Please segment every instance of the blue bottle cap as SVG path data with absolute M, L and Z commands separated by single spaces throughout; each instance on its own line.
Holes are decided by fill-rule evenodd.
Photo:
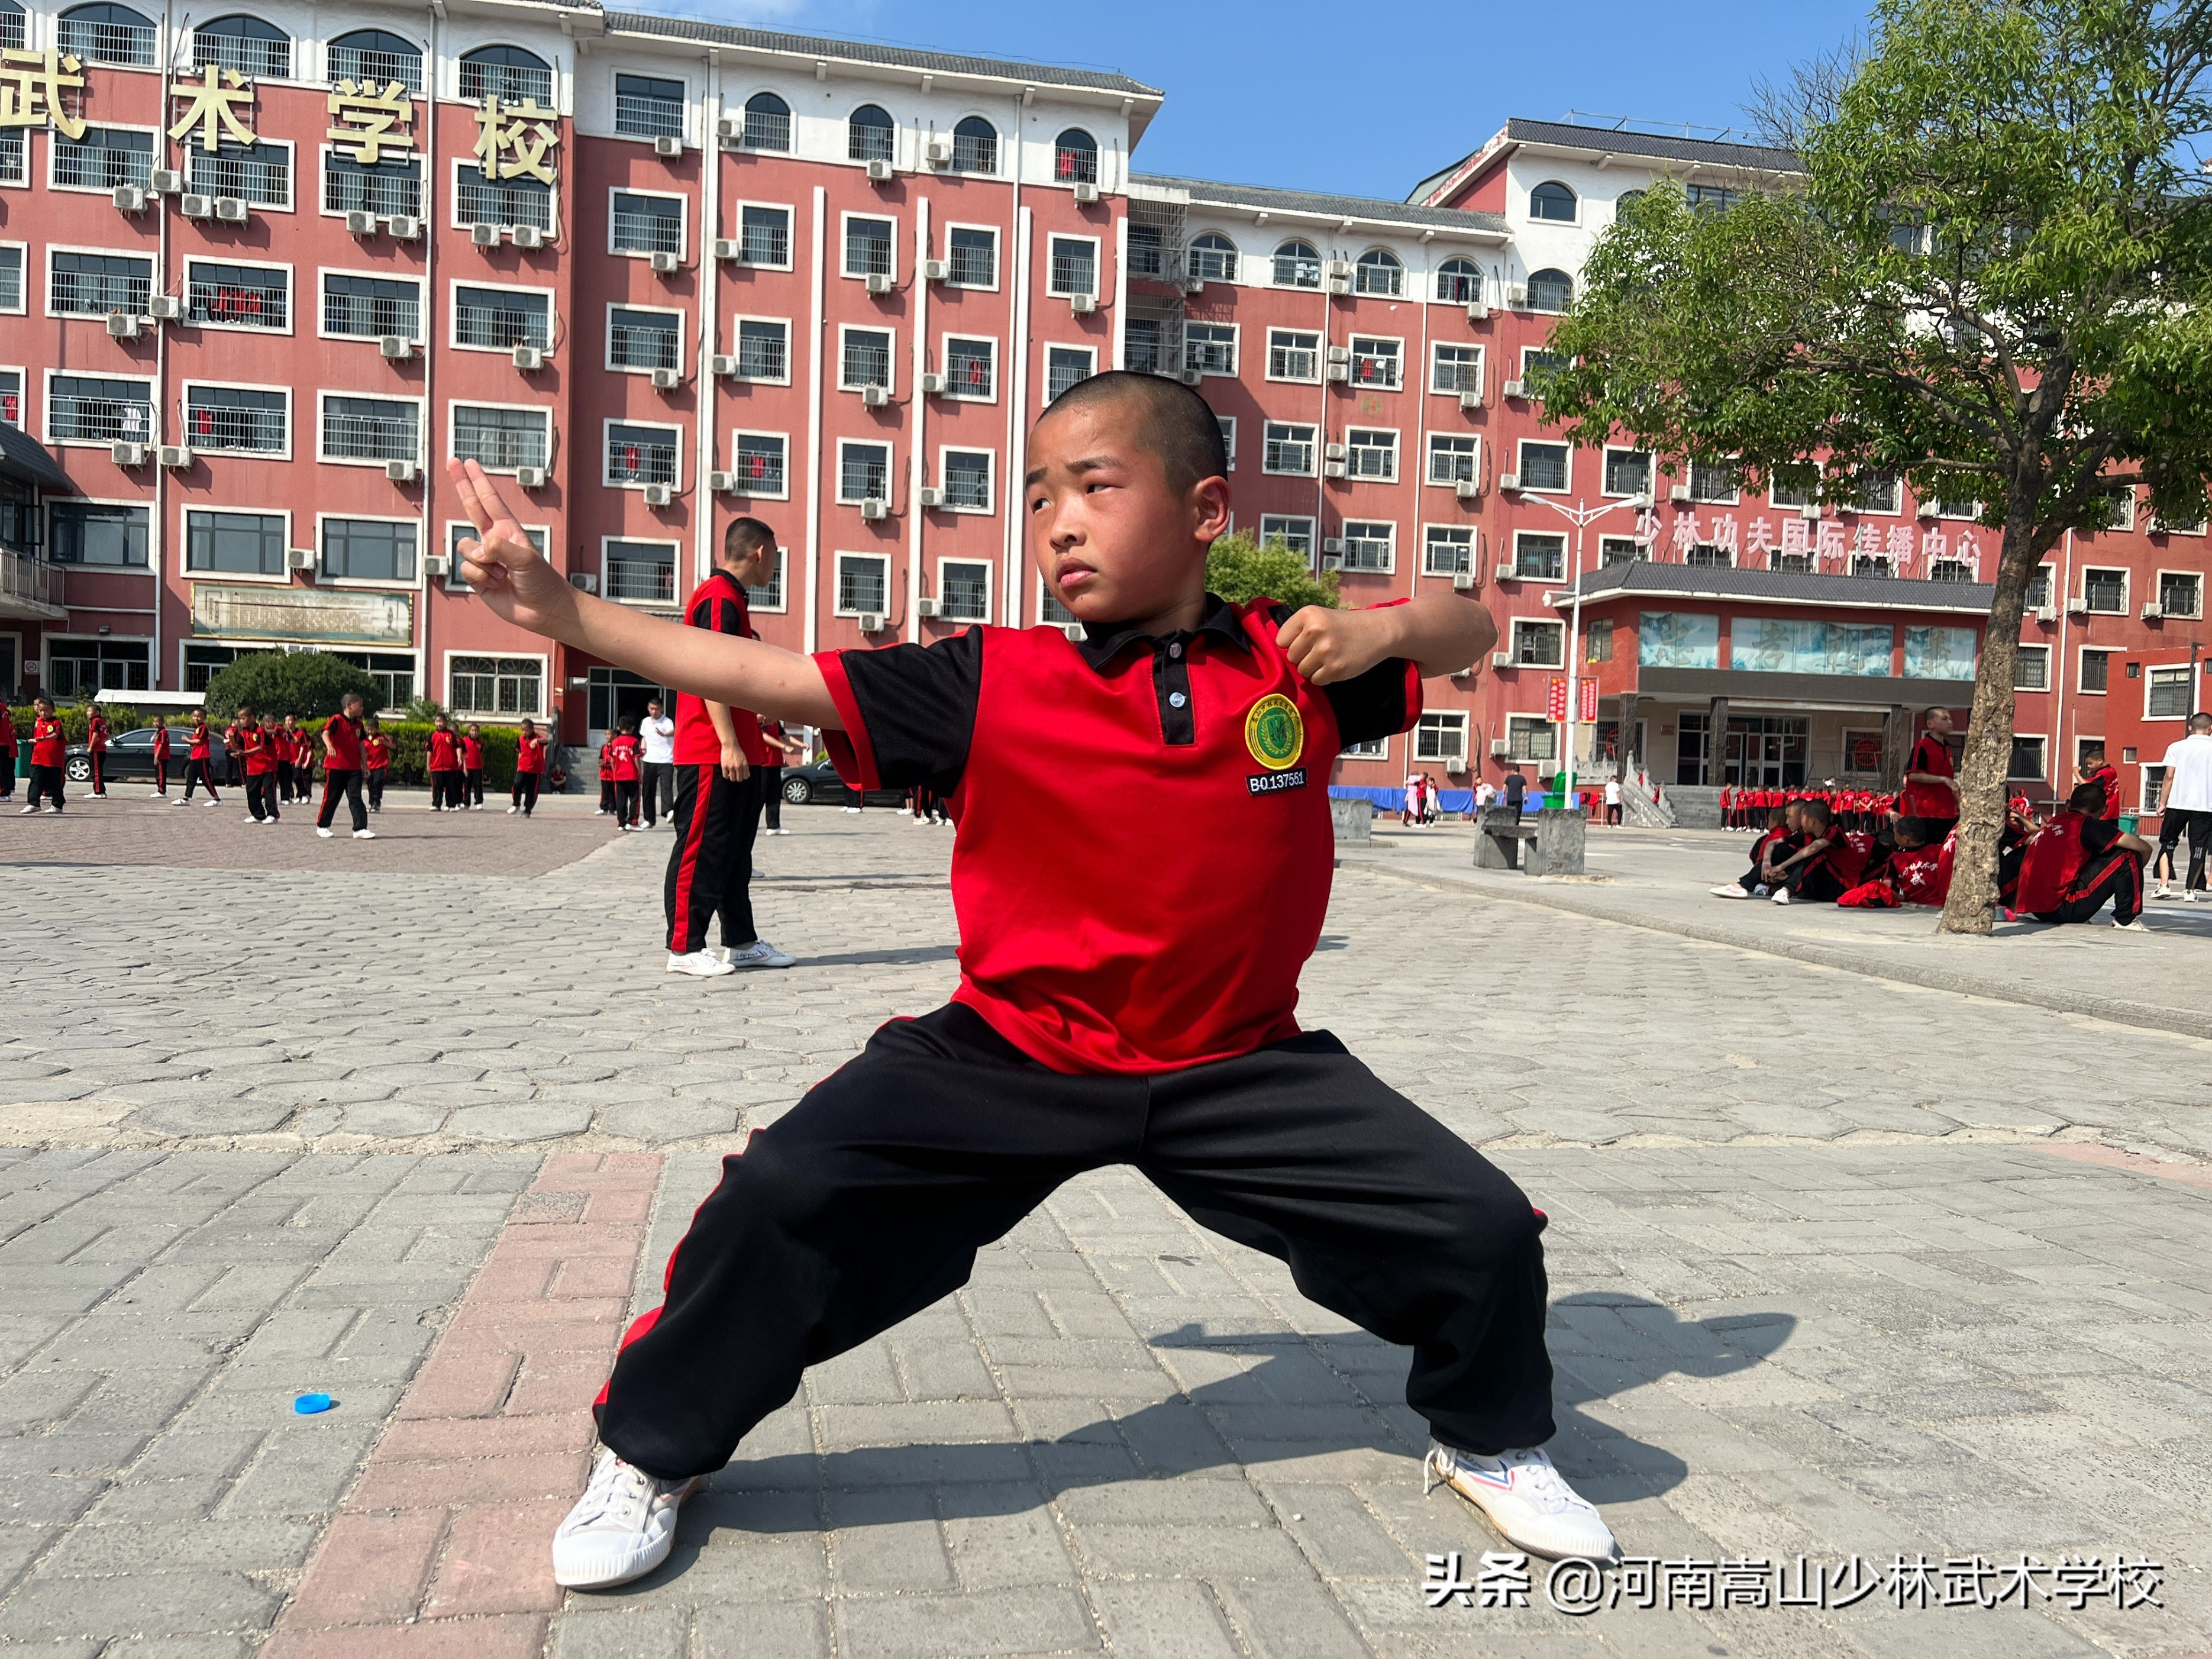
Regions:
M 328 1411 L 335 1403 L 328 1394 L 321 1392 L 310 1392 L 299 1395 L 294 1401 L 294 1410 L 300 1414 L 315 1414 Z

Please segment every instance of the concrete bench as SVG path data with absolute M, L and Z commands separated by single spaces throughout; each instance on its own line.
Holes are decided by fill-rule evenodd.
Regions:
M 1547 808 L 1537 812 L 1533 822 L 1506 809 L 1495 807 L 1480 810 L 1476 819 L 1474 866 L 1483 869 L 1523 869 L 1534 875 L 1582 875 L 1584 872 L 1585 816 L 1574 808 Z M 1522 842 L 1531 843 L 1525 865 L 1521 854 Z

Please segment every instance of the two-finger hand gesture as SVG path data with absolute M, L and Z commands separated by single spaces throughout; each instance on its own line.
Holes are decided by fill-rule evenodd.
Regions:
M 535 633 L 558 637 L 573 617 L 576 608 L 575 592 L 535 548 L 497 488 L 478 461 L 453 459 L 447 465 L 465 511 L 477 533 L 474 539 L 464 538 L 458 545 L 462 575 L 495 615 Z

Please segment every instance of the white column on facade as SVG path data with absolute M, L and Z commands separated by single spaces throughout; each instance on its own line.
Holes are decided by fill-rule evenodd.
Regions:
M 1127 252 L 1129 224 L 1127 197 L 1124 197 L 1124 210 L 1115 225 L 1114 248 L 1115 276 L 1113 301 L 1112 343 L 1109 368 L 1126 369 L 1127 300 Z
M 1025 385 L 1026 346 L 1021 327 L 1021 291 L 1014 286 L 1012 248 L 1001 246 L 1001 275 L 1009 297 L 1007 339 L 1000 366 L 1001 391 L 1006 401 L 1006 472 L 999 488 L 1003 517 L 1002 556 L 1005 570 L 999 607 L 1006 624 L 1018 627 L 1023 586 L 1022 501 L 1024 492 L 1018 457 L 1023 422 L 1022 395 L 1017 388 Z M 1017 234 L 1021 217 L 1021 198 L 1028 94 L 1015 100 L 1010 143 L 1006 148 L 1012 184 L 1009 228 L 1010 237 Z
M 695 366 L 697 427 L 695 468 L 695 581 L 703 580 L 712 569 L 714 495 L 707 483 L 716 453 L 716 381 L 711 372 L 711 361 L 717 346 L 720 263 L 714 258 L 713 245 L 720 228 L 719 211 L 720 167 L 717 131 L 721 112 L 721 74 L 719 53 L 710 52 L 707 57 L 708 87 L 702 101 L 703 129 L 700 136 L 702 179 L 698 237 L 698 289 L 700 297 Z
M 1025 577 L 1024 516 L 1018 505 L 1025 494 L 1026 446 L 1029 368 L 1032 344 L 1030 333 L 1031 210 L 1021 209 L 1015 218 L 1016 256 L 1013 272 L 1013 316 L 1010 355 L 1013 370 L 1010 381 L 1010 435 L 1006 493 L 1007 496 L 1007 563 L 1004 612 L 1007 626 L 1021 627 Z
M 422 460 L 418 558 L 427 559 L 432 547 L 435 471 L 429 460 L 435 415 L 434 368 L 438 359 L 436 250 L 445 222 L 441 214 L 438 175 L 436 106 L 442 72 L 441 52 L 443 5 L 434 0 L 425 61 L 425 122 L 422 190 L 424 265 L 422 315 L 423 388 L 418 449 Z M 417 692 L 444 703 L 450 701 L 447 678 L 437 675 L 432 646 L 430 591 L 426 574 L 418 600 L 421 672 L 417 677 Z M 550 720 L 554 713 L 553 691 L 558 690 L 562 656 L 557 649 L 549 652 L 547 694 L 543 712 Z M 555 548 L 549 534 L 546 556 L 566 573 L 566 550 Z M 569 493 L 572 499 L 575 489 L 573 466 Z M 549 476 L 552 457 L 549 443 Z
M 917 198 L 910 290 L 914 300 L 910 309 L 912 341 L 910 376 L 911 428 L 908 491 L 908 548 L 907 639 L 918 642 L 920 618 L 916 601 L 922 592 L 922 544 L 925 517 L 918 493 L 928 475 L 924 434 L 927 400 L 923 392 L 921 377 L 927 365 L 927 312 L 930 288 L 922 273 L 922 262 L 930 256 L 931 199 L 925 196 Z
M 150 690 L 160 690 L 163 684 L 162 601 L 167 588 L 167 526 L 168 469 L 156 465 L 149 529 L 149 562 L 155 586 L 150 607 L 153 617 L 149 680 Z M 173 7 L 165 7 L 160 32 L 161 73 L 157 144 L 163 167 L 170 165 L 172 142 L 167 135 L 177 40 Z M 150 441 L 158 445 L 165 430 L 170 397 L 167 327 L 155 328 L 156 362 Z M 169 217 L 165 204 L 155 207 L 158 237 L 153 292 L 169 292 Z M 179 536 L 179 591 L 183 589 L 185 537 Z M 179 441 L 189 441 L 190 432 L 179 416 Z M 27 251 L 23 282 L 27 300 L 30 277 Z M 26 165 L 28 168 L 30 140 L 25 130 Z M 27 404 L 30 389 L 26 384 L 21 395 Z M 178 689 L 182 689 L 181 665 Z
M 808 458 L 805 512 L 805 582 L 803 631 L 804 650 L 810 654 L 817 648 L 818 626 L 817 602 L 823 474 L 823 359 L 825 327 L 825 260 L 826 188 L 817 185 L 812 191 L 812 222 L 810 240 L 811 268 L 807 428 L 806 436 Z
M 1410 597 L 1419 595 L 1426 546 L 1423 524 L 1426 489 L 1428 416 L 1431 392 L 1429 360 L 1431 311 L 1436 297 L 1433 233 L 1425 233 L 1421 241 L 1422 267 L 1418 278 L 1423 287 L 1418 297 L 1420 322 L 1419 355 L 1416 362 L 1401 366 L 1407 378 L 1403 389 L 1414 394 L 1415 441 L 1411 459 L 1401 455 L 1401 486 L 1410 482 L 1413 511 L 1412 528 L 1414 543 L 1409 560 L 1411 570 L 1407 590 Z M 1476 555 L 1470 550 L 1471 564 Z

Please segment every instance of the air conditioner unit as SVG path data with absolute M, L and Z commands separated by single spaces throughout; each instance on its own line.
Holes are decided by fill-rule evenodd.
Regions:
M 2033 607 L 2033 618 L 2040 623 L 2051 623 L 2057 619 L 2057 607 L 2051 603 Z
M 2085 596 L 2069 596 L 2065 603 L 2065 610 L 2069 616 L 2086 616 L 2088 612 L 2088 604 Z
M 1496 650 L 1491 654 L 1491 662 L 1493 668 L 1502 668 L 1513 665 L 1513 655 L 1510 650 Z
M 1807 520 L 1819 520 L 1821 510 L 1817 502 L 1805 504 L 1800 510 L 1801 516 Z M 1686 490 L 1682 499 L 1687 499 Z
M 886 159 L 878 158 L 869 160 L 866 166 L 866 176 L 872 182 L 888 182 L 893 176 L 892 162 Z
M 921 263 L 921 276 L 926 282 L 940 282 L 947 279 L 949 272 L 948 261 L 939 258 L 926 258 Z
M 345 216 L 346 230 L 356 237 L 367 237 L 375 234 L 378 228 L 378 221 L 374 214 L 363 210 L 349 210 Z
M 715 126 L 716 137 L 721 140 L 733 143 L 742 139 L 744 125 L 744 117 L 726 115 L 718 118 Z
M 1483 406 L 1483 392 L 1479 388 L 1462 388 L 1459 393 L 1459 406 L 1464 411 L 1478 410 Z
M 927 371 L 921 374 L 920 380 L 921 391 L 927 395 L 940 395 L 945 391 L 946 377 L 942 372 Z
M 580 591 L 587 593 L 597 593 L 599 586 L 599 579 L 596 574 L 585 572 L 572 572 L 568 578 L 570 584 Z
M 1087 181 L 1077 181 L 1073 187 L 1073 199 L 1079 204 L 1093 204 L 1100 198 L 1097 184 Z
M 1670 487 L 1668 499 L 1673 503 L 1687 503 L 1691 499 L 1689 489 L 1686 484 L 1677 484 Z
M 196 459 L 193 450 L 186 445 L 161 445 L 156 449 L 156 464 L 165 470 L 176 471 L 188 470 L 193 465 Z
M 136 314 L 118 311 L 109 313 L 106 319 L 106 332 L 112 337 L 122 340 L 136 340 L 141 336 L 141 319 Z
M 501 239 L 501 228 L 495 224 L 479 222 L 471 225 L 471 239 L 473 244 L 481 247 L 493 247 L 498 246 Z
M 1092 313 L 1096 309 L 1097 301 L 1094 296 L 1085 294 L 1078 294 L 1070 296 L 1069 301 L 1072 313 L 1079 315 Z
M 147 314 L 149 319 L 156 321 L 176 321 L 181 319 L 183 313 L 182 301 L 177 296 L 162 295 L 153 295 L 149 299 Z
M 310 572 L 315 568 L 316 560 L 315 550 L 311 548 L 289 548 L 286 553 L 286 564 L 288 570 Z
M 447 579 L 451 572 L 451 557 L 447 555 L 431 555 L 426 556 L 423 561 L 425 577 L 431 579 Z
M 1494 579 L 1501 582 L 1517 579 L 1515 567 L 1510 563 L 1499 563 L 1494 567 Z
M 933 597 L 921 596 L 915 600 L 915 608 L 917 617 L 926 620 L 933 619 L 940 616 L 939 601 Z
M 136 215 L 145 210 L 149 204 L 149 198 L 147 191 L 137 185 L 125 185 L 117 186 L 112 192 L 112 203 L 118 210 L 125 214 Z
M 144 465 L 148 459 L 148 447 L 141 443 L 121 441 L 111 444 L 111 459 L 112 463 L 120 468 L 133 469 Z
M 1502 472 L 1498 478 L 1498 487 L 1502 491 L 1518 492 L 1522 487 L 1518 472 Z
M 1461 501 L 1470 501 L 1480 498 L 1480 486 L 1477 481 L 1470 478 L 1455 480 L 1454 484 L 1455 496 Z
M 544 232 L 534 226 L 521 225 L 512 228 L 509 233 L 511 241 L 519 249 L 535 250 L 543 246 L 546 240 Z
M 1321 556 L 1320 564 L 1322 570 L 1340 569 L 1342 566 L 1342 556 L 1340 553 L 1325 553 Z
M 1507 295 L 1509 307 L 1516 310 L 1526 309 L 1528 297 L 1528 291 L 1525 286 L 1516 285 L 1508 287 Z
M 738 371 L 738 360 L 734 355 L 722 354 L 714 354 L 710 356 L 710 374 L 716 378 L 731 378 L 736 376 Z
M 864 520 L 880 520 L 888 517 L 888 504 L 883 498 L 866 498 L 860 504 L 860 515 Z
M 1323 538 L 1322 551 L 1326 554 L 1341 555 L 1343 551 L 1343 538 L 1334 537 Z
M 932 167 L 949 166 L 952 158 L 952 144 L 950 137 L 945 136 L 933 136 L 927 140 L 925 145 L 925 161 Z
M 864 406 L 873 408 L 884 406 L 888 404 L 890 397 L 888 389 L 880 386 L 871 385 L 862 388 Z
M 1524 380 L 1516 378 L 1507 380 L 1503 385 L 1501 391 L 1504 397 L 1510 399 L 1525 399 L 1528 395 Z
M 872 295 L 884 295 L 891 291 L 892 279 L 888 273 L 872 272 L 866 275 L 864 283 L 866 292 Z
M 1453 572 L 1452 580 L 1455 591 L 1471 592 L 1475 586 L 1475 577 L 1472 571 Z
M 1916 503 L 1915 517 L 1923 520 L 1933 520 L 1938 517 L 1938 502 L 1932 499 L 1922 499 Z
M 414 484 L 419 478 L 419 468 L 413 460 L 390 460 L 386 463 L 386 474 L 389 481 L 402 484 Z
M 743 255 L 742 242 L 737 238 L 717 237 L 712 240 L 711 249 L 712 256 L 717 262 L 732 262 L 738 260 Z
M 1490 311 L 1486 301 L 1477 300 L 1469 303 L 1467 308 L 1467 316 L 1471 322 L 1485 320 L 1489 317 Z
M 1340 296 L 1349 295 L 1352 290 L 1350 276 L 1340 276 L 1331 275 L 1324 279 L 1324 289 L 1328 295 Z
M 1203 295 L 1206 284 L 1204 279 L 1194 275 L 1185 275 L 1178 284 L 1185 295 L 1194 296 Z
M 1332 258 L 1326 263 L 1325 276 L 1331 278 L 1340 278 L 1349 282 L 1352 273 L 1352 263 L 1348 260 L 1340 258 Z
M 678 386 L 680 377 L 678 370 L 665 367 L 654 368 L 651 374 L 652 383 L 655 389 L 662 391 L 672 391 Z
M 182 170 L 156 167 L 151 170 L 149 175 L 149 188 L 155 195 L 177 194 L 184 190 L 185 180 Z
M 662 250 L 653 252 L 650 254 L 648 262 L 651 270 L 657 275 L 666 276 L 674 273 L 678 268 L 678 257 L 674 252 Z
M 1331 442 L 1325 445 L 1323 453 L 1325 460 L 1343 460 L 1348 458 L 1348 450 L 1346 445 L 1341 442 Z
M 526 490 L 533 490 L 544 488 L 547 482 L 549 470 L 541 466 L 519 466 L 516 470 L 515 477 L 518 487 Z
M 656 155 L 662 157 L 679 157 L 684 152 L 684 145 L 680 137 L 673 135 L 660 135 L 655 137 L 653 148 Z
M 513 348 L 512 361 L 515 368 L 525 372 L 534 372 L 541 369 L 544 367 L 545 355 L 542 349 L 522 343 Z
M 738 475 L 732 471 L 715 470 L 708 473 L 708 486 L 710 492 L 720 495 L 736 493 L 738 484 Z
M 1323 477 L 1331 479 L 1344 479 L 1347 473 L 1346 463 L 1341 461 L 1325 461 L 1323 466 Z
M 1351 353 L 1348 347 L 1331 345 L 1327 350 L 1326 360 L 1328 363 L 1348 365 L 1351 361 Z
M 645 505 L 653 508 L 666 507 L 672 503 L 674 494 L 672 485 L 664 482 L 646 483 L 642 491 L 642 498 Z
M 1331 363 L 1325 366 L 1325 377 L 1327 381 L 1333 383 L 1348 383 L 1351 371 L 1348 365 L 1339 363 Z
M 379 344 L 380 355 L 386 360 L 403 361 L 412 357 L 416 353 L 416 343 L 410 337 L 395 334 L 380 337 Z
M 1503 757 L 1510 755 L 1510 739 L 1504 738 L 1494 738 L 1490 740 L 1489 751 L 1492 756 Z
M 213 198 L 204 193 L 187 191 L 179 197 L 179 210 L 186 218 L 203 221 L 214 216 Z
M 249 216 L 247 204 L 242 198 L 228 196 L 219 196 L 215 198 L 215 216 L 219 222 L 235 224 L 244 224 Z
M 1205 378 L 1202 370 L 1187 368 L 1181 374 L 1179 377 L 1182 384 L 1194 387 L 1200 386 Z
M 394 216 L 385 221 L 386 234 L 395 240 L 410 241 L 420 239 L 422 228 L 421 218 L 412 216 Z
M 865 634 L 872 634 L 883 631 L 884 625 L 884 618 L 880 613 L 861 613 L 856 619 L 860 630 Z
M 2143 604 L 2141 611 L 2142 619 L 2147 621 L 2161 619 L 2166 615 L 2162 605 L 2155 602 Z

